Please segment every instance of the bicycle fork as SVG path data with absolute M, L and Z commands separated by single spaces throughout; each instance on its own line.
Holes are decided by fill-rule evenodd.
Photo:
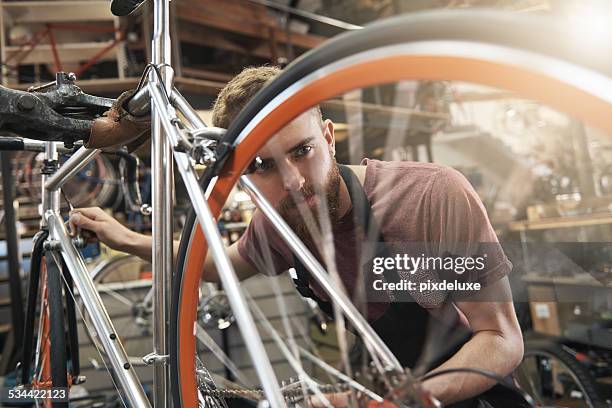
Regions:
M 36 237 L 33 261 L 40 265 L 43 251 L 47 251 L 48 261 L 55 262 L 56 267 L 54 273 L 64 272 L 65 283 L 68 287 L 66 292 L 72 291 L 72 285 L 76 288 L 87 312 L 90 316 L 95 333 L 99 338 L 108 357 L 111 375 L 126 404 L 131 407 L 147 408 L 151 406 L 122 345 L 80 253 L 76 249 L 67 231 L 60 213 L 60 190 L 65 181 L 89 163 L 101 151 L 97 150 L 82 148 L 76 153 L 57 171 L 57 142 L 46 143 L 45 159 L 47 174 L 43 176 L 42 228 L 44 232 Z M 28 308 L 26 324 L 26 339 L 32 339 L 36 297 L 40 275 L 40 268 L 33 267 L 28 294 Z M 28 381 L 32 347 L 31 341 L 25 340 L 23 362 L 22 380 Z M 67 299 L 67 308 L 69 313 L 75 313 L 74 303 Z M 76 330 L 76 320 L 69 319 L 69 330 Z M 73 364 L 78 365 L 78 357 L 73 357 L 79 350 L 72 350 Z M 72 372 L 78 374 L 78 367 L 74 366 Z M 72 341 L 70 345 L 72 349 L 77 345 Z

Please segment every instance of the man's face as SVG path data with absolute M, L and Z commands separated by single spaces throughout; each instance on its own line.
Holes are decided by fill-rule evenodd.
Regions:
M 291 122 L 280 131 L 259 151 L 256 159 L 249 168 L 249 177 L 267 199 L 288 223 L 303 239 L 306 235 L 303 213 L 310 209 L 318 222 L 320 210 L 326 207 L 332 222 L 337 218 L 340 176 L 336 168 L 333 123 L 329 120 L 322 124 L 314 111 L 307 111 Z

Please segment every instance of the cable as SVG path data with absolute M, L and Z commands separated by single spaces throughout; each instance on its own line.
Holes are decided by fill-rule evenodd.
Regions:
M 519 394 L 524 398 L 526 402 L 530 404 L 532 408 L 536 408 L 536 403 L 530 395 L 512 383 L 507 382 L 505 378 L 494 372 L 487 370 L 476 368 L 463 367 L 461 368 L 450 368 L 437 371 L 426 374 L 418 379 L 421 382 L 443 375 L 464 372 L 478 374 L 492 379 L 501 385 Z
M 159 81 L 162 86 L 161 87 L 168 101 L 171 100 L 166 90 L 165 83 L 162 75 L 160 71 L 160 66 L 167 66 L 172 67 L 168 64 L 161 64 L 158 66 L 152 63 L 148 63 L 145 67 L 142 74 L 134 93 L 135 95 L 144 85 L 145 79 L 149 70 L 152 69 L 154 70 Z

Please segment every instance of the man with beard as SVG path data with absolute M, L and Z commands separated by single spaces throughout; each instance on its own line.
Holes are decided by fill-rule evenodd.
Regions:
M 448 241 L 469 243 L 498 242 L 480 200 L 465 178 L 452 169 L 428 163 L 364 161 L 361 166 L 339 166 L 335 160 L 334 123 L 322 119 L 320 108 L 314 107 L 293 120 L 262 148 L 247 171 L 251 180 L 320 260 L 325 256 L 324 233 L 332 231 L 333 255 L 337 271 L 350 296 L 357 290 L 361 267 L 356 252 L 373 225 L 377 226 L 377 240 L 388 242 L 427 242 L 441 244 Z M 368 302 L 366 318 L 403 365 L 424 370 L 436 370 L 469 367 L 493 372 L 507 377 L 521 361 L 523 350 L 522 336 L 513 308 L 507 276 L 512 266 L 499 248 L 487 261 L 487 268 L 478 279 L 484 289 L 480 293 L 486 301 L 469 298 L 456 300 L 439 293 L 428 294 L 410 293 Z M 238 242 L 226 249 L 239 278 L 244 279 L 257 273 L 278 274 L 293 268 L 298 272 L 294 280 L 301 294 L 316 300 L 324 311 L 331 309 L 327 298 L 262 214 L 256 211 L 248 229 Z M 439 376 L 425 382 L 424 387 L 441 402 L 456 408 L 528 406 L 494 381 L 479 375 L 462 373 Z M 97 238 L 113 248 L 151 259 L 151 238 L 128 230 L 99 209 L 77 209 L 71 216 L 71 224 L 94 232 Z M 279 70 L 272 66 L 245 69 L 219 93 L 213 112 L 213 125 L 227 128 L 242 108 Z M 205 280 L 217 281 L 218 277 L 212 259 L 208 255 L 203 276 Z M 444 352 L 426 356 L 426 346 L 429 341 L 437 341 Z

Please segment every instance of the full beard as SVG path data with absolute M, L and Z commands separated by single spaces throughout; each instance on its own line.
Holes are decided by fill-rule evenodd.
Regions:
M 329 217 L 329 221 L 332 226 L 339 219 L 339 197 L 340 175 L 334 159 L 330 170 L 327 175 L 326 180 L 323 186 L 316 188 L 311 185 L 307 185 L 299 191 L 293 192 L 281 201 L 277 208 L 278 212 L 301 240 L 312 242 L 311 231 L 315 232 L 321 230 L 321 217 Z M 319 197 L 325 197 L 325 203 L 316 203 L 309 204 L 307 200 L 314 196 Z M 317 225 L 308 225 L 309 213 Z M 323 213 L 319 210 L 325 210 L 326 206 L 327 211 Z

